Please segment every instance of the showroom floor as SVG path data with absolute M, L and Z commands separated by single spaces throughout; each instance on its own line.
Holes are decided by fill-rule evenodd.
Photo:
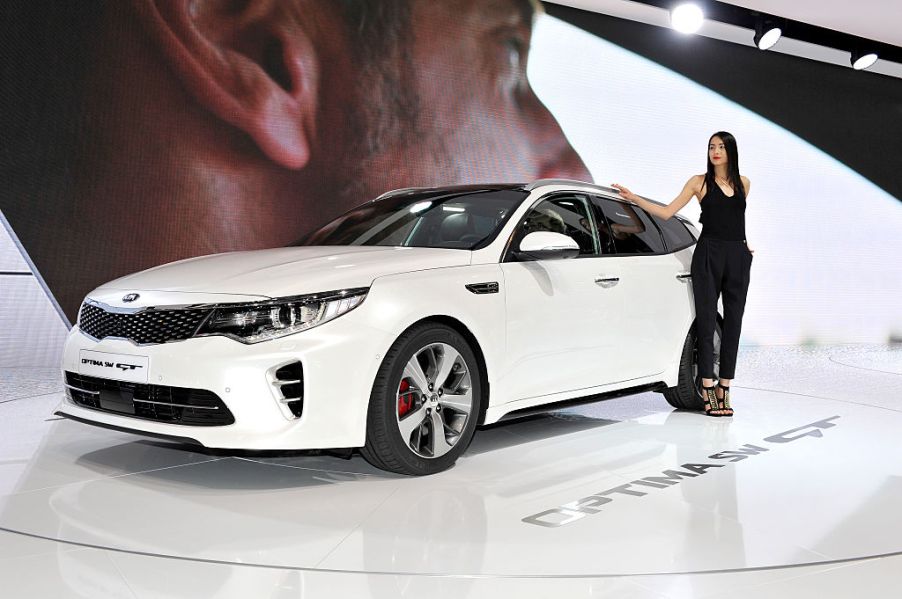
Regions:
M 646 393 L 482 429 L 465 455 L 452 470 L 427 478 L 407 478 L 378 472 L 356 456 L 225 457 L 58 419 L 51 414 L 61 395 L 57 372 L 25 369 L 0 370 L 0 584 L 2 597 L 340 597 L 345 598 L 468 597 L 885 597 L 896 593 L 902 578 L 902 442 L 902 345 L 848 345 L 811 348 L 785 347 L 742 348 L 734 394 L 737 417 L 716 419 L 672 410 L 659 394 Z

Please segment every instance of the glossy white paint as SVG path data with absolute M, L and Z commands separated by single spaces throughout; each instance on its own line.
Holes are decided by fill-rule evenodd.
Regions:
M 527 253 L 537 251 L 572 250 L 579 251 L 579 245 L 571 238 L 565 235 L 558 233 L 542 231 L 531 233 L 522 240 L 519 247 L 520 251 Z
M 80 351 L 87 350 L 148 358 L 148 383 L 213 390 L 227 405 L 237 419 L 233 425 L 214 427 L 172 425 L 87 409 L 64 400 L 60 412 L 104 424 L 150 433 L 192 438 L 210 448 L 309 449 L 363 446 L 368 402 L 377 369 L 392 344 L 409 327 L 428 318 L 446 319 L 470 334 L 484 362 L 490 392 L 484 422 L 490 424 L 514 410 L 650 383 L 676 384 L 680 352 L 693 318 L 688 286 L 675 275 L 688 269 L 691 248 L 674 255 L 599 258 L 500 263 L 511 234 L 529 208 L 549 194 L 560 191 L 602 192 L 592 185 L 556 182 L 539 185 L 521 204 L 492 243 L 479 251 L 380 247 L 300 247 L 223 254 L 180 261 L 118 279 L 89 294 L 90 298 L 116 308 L 239 302 L 369 286 L 368 296 L 358 307 L 328 323 L 282 338 L 248 345 L 223 337 L 205 337 L 158 345 L 137 346 L 126 340 L 93 340 L 74 328 L 67 338 L 61 369 L 78 372 Z M 295 420 L 280 402 L 271 374 L 281 366 L 298 359 L 304 364 L 305 403 L 302 418 Z M 498 294 L 472 294 L 466 284 L 499 282 Z M 141 295 L 134 303 L 122 301 L 128 292 Z M 620 278 L 615 284 L 600 280 L 611 277 Z
M 631 337 L 636 349 L 632 364 L 643 363 L 649 365 L 642 375 L 661 374 L 674 366 L 674 352 L 678 355 L 694 318 L 694 306 L 692 294 L 691 279 L 679 275 L 689 275 L 693 248 L 687 248 L 676 253 L 635 260 L 631 257 L 619 257 L 611 259 L 622 263 L 624 275 L 621 282 L 623 286 L 625 330 L 622 335 Z
M 502 265 L 507 293 L 508 369 L 499 383 L 510 390 L 511 401 L 537 399 L 541 402 L 558 393 L 576 391 L 597 386 L 602 383 L 623 383 L 632 377 L 623 368 L 635 358 L 632 348 L 632 337 L 624 336 L 622 288 L 618 284 L 605 285 L 595 282 L 602 275 L 616 277 L 623 274 L 621 269 L 611 267 L 613 261 L 600 258 L 578 258 L 566 260 L 506 263 Z
M 120 291 L 163 289 L 176 292 L 217 293 L 240 295 L 260 295 L 275 297 L 323 292 L 337 289 L 369 286 L 376 278 L 386 275 L 469 264 L 470 260 L 469 252 L 456 250 L 425 248 L 329 246 L 325 247 L 292 247 L 202 256 L 160 266 L 115 280 L 99 288 L 104 292 L 109 289 Z

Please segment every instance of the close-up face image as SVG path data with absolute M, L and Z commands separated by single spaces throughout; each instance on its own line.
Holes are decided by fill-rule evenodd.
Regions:
M 18 66 L 21 77 L 7 80 L 20 107 L 38 100 L 55 106 L 37 128 L 10 123 L 20 140 L 38 143 L 53 137 L 53 147 L 42 149 L 41 164 L 51 164 L 54 173 L 37 178 L 25 176 L 37 163 L 22 160 L 16 189 L 4 201 L 3 209 L 70 322 L 89 285 L 138 269 L 190 256 L 291 243 L 339 213 L 395 187 L 519 181 L 553 177 L 592 180 L 589 172 L 555 118 L 531 87 L 527 71 L 534 25 L 544 12 L 540 3 L 529 0 L 431 2 L 427 0 L 246 2 L 198 0 L 191 2 L 90 2 L 70 11 L 24 4 L 17 16 L 44 38 L 37 51 L 21 55 L 41 76 L 32 79 L 24 63 Z M 54 32 L 68 19 L 77 22 L 83 34 Z M 68 64 L 57 64 L 65 46 Z M 67 235 L 54 232 L 65 222 Z M 78 257 L 62 262 L 56 256 Z

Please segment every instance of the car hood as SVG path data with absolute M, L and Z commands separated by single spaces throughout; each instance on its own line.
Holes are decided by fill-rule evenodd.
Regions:
M 414 271 L 468 265 L 471 259 L 471 252 L 463 250 L 420 248 L 346 246 L 312 246 L 225 253 L 188 259 L 156 267 L 111 281 L 96 290 L 97 296 L 116 291 L 161 291 L 177 293 L 219 294 L 237 296 L 280 297 L 359 287 L 369 287 L 377 277 Z

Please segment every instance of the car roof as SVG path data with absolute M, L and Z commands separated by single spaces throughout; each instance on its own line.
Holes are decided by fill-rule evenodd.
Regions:
M 502 190 L 526 190 L 526 184 L 522 183 L 494 183 L 490 184 L 476 184 L 445 186 L 434 186 L 410 187 L 391 190 L 384 193 L 377 197 L 371 201 L 376 201 L 391 197 L 413 193 L 424 193 L 447 194 Z
M 539 179 L 525 185 L 524 189 L 531 191 L 542 187 L 557 186 L 562 186 L 580 188 L 588 188 L 598 192 L 612 195 L 616 195 L 619 193 L 616 189 L 587 182 L 578 180 L 559 178 L 548 178 L 544 179 Z
M 421 187 L 413 187 L 397 189 L 386 192 L 372 201 L 376 201 L 386 198 L 411 193 L 435 192 L 436 194 L 449 193 L 462 193 L 511 189 L 530 192 L 545 187 L 568 187 L 576 190 L 596 192 L 613 199 L 620 199 L 619 190 L 612 188 L 574 179 L 554 178 L 536 179 L 529 183 L 506 183 L 476 184 L 449 186 Z M 666 204 L 641 196 L 648 201 L 659 206 L 666 206 Z M 691 222 L 679 215 L 673 215 L 683 222 Z

